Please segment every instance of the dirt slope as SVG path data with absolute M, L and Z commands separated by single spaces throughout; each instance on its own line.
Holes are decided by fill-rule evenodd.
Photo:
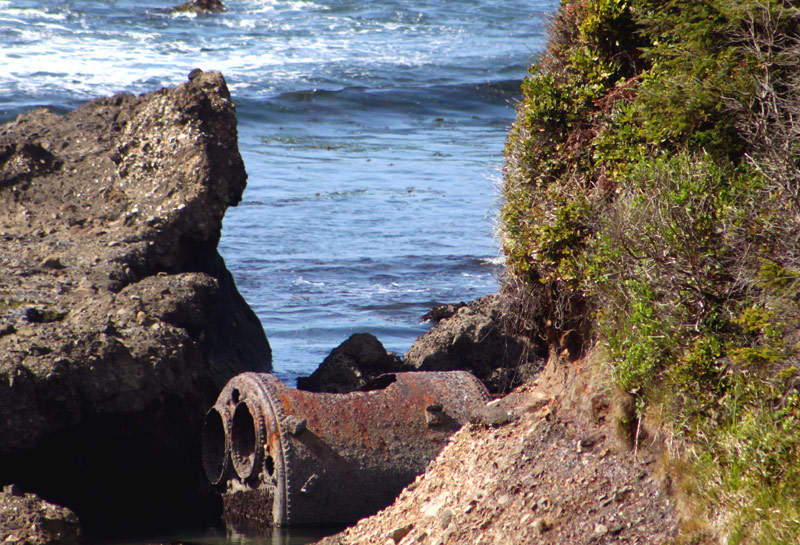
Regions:
M 324 545 L 367 544 L 428 544 L 433 545 L 478 543 L 501 544 L 548 543 L 557 544 L 670 543 L 679 529 L 674 504 L 655 475 L 655 464 L 649 455 L 636 456 L 614 438 L 607 396 L 587 383 L 586 362 L 570 363 L 552 361 L 537 380 L 492 403 L 475 422 L 461 429 L 423 475 L 405 490 L 393 505 L 337 535 L 321 540 Z

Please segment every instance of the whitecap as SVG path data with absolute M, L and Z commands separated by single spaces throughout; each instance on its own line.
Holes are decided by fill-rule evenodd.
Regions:
M 287 11 L 318 10 L 323 11 L 331 10 L 328 6 L 309 1 L 299 0 L 250 0 L 243 3 L 253 6 L 248 10 L 252 13 L 277 12 L 283 13 Z
M 478 258 L 479 263 L 492 266 L 501 266 L 505 264 L 506 260 L 505 256 L 500 256 L 489 258 Z
M 8 13 L 21 17 L 29 23 L 31 19 L 66 20 L 69 15 L 69 12 L 61 11 L 54 12 L 47 8 L 42 8 L 38 9 L 32 8 L 9 8 Z M 1 9 L 6 7 L 0 4 L 0 9 Z

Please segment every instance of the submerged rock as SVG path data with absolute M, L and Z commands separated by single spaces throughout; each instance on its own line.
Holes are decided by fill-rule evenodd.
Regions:
M 175 7 L 174 11 L 201 13 L 220 13 L 228 10 L 227 9 L 220 0 L 192 0 Z
M 222 75 L 195 71 L 191 82 L 139 96 L 124 94 L 96 100 L 62 116 L 41 108 L 0 127 L 0 479 L 0 484 L 13 482 L 74 508 L 85 523 L 145 527 L 159 516 L 180 519 L 180 511 L 194 509 L 202 471 L 199 465 L 199 433 L 205 410 L 228 379 L 241 371 L 271 369 L 270 348 L 258 319 L 239 294 L 217 250 L 225 209 L 239 202 L 247 179 L 238 149 L 235 108 Z
M 427 333 L 415 341 L 404 357 L 405 364 L 418 370 L 444 371 L 449 370 L 468 370 L 482 380 L 490 392 L 498 393 L 506 391 L 535 375 L 542 367 L 544 360 L 527 338 L 506 331 L 502 324 L 501 295 L 491 294 L 465 305 L 445 307 L 434 314 L 438 323 Z
M 298 389 L 317 392 L 344 393 L 361 389 L 368 386 L 371 381 L 383 374 L 411 370 L 408 366 L 404 365 L 400 357 L 393 353 L 387 351 L 376 337 L 367 333 L 358 333 L 353 335 L 333 350 L 314 373 L 308 377 L 302 377 L 298 379 L 297 384 Z

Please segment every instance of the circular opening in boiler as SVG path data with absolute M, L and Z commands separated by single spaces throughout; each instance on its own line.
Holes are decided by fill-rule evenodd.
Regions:
M 256 464 L 256 428 L 254 420 L 249 408 L 245 403 L 240 403 L 236 408 L 234 414 L 231 429 L 231 451 L 233 463 L 236 473 L 243 479 L 252 478 Z
M 213 484 L 218 484 L 223 478 L 227 465 L 226 434 L 224 420 L 218 410 L 211 408 L 207 414 L 201 434 L 202 460 L 204 470 L 209 481 Z

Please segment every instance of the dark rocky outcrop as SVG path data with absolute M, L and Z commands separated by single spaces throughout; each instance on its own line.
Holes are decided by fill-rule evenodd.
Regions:
M 227 9 L 220 0 L 191 0 L 173 8 L 174 11 L 185 12 L 191 12 L 200 14 L 211 13 L 220 13 L 228 10 Z
M 82 542 L 81 529 L 76 515 L 66 508 L 51 504 L 32 494 L 25 494 L 14 485 L 7 485 L 0 493 L 0 543 L 11 545 L 76 545 Z
M 463 306 L 444 307 L 435 316 L 439 321 L 429 332 L 416 340 L 404 357 L 405 364 L 417 370 L 443 371 L 450 370 L 468 370 L 482 380 L 490 392 L 497 393 L 506 391 L 535 375 L 544 363 L 543 355 L 526 338 L 507 331 L 502 322 L 502 300 L 499 294 L 491 294 Z
M 298 379 L 297 384 L 298 389 L 317 392 L 344 393 L 353 391 L 368 387 L 369 383 L 384 373 L 389 373 L 414 370 L 404 364 L 399 356 L 386 350 L 376 337 L 367 333 L 358 333 L 353 335 L 332 351 L 315 372 L 308 377 L 302 377 Z
M 143 528 L 160 515 L 176 520 L 195 508 L 202 472 L 199 465 L 199 433 L 204 413 L 226 381 L 240 371 L 270 369 L 270 348 L 258 319 L 239 294 L 217 250 L 225 208 L 238 204 L 247 179 L 238 149 L 235 108 L 221 74 L 195 71 L 190 82 L 137 97 L 127 94 L 96 100 L 62 116 L 42 108 L 0 127 L 0 483 L 13 482 L 46 498 L 74 508 L 87 527 L 101 523 Z
M 448 304 L 438 305 L 434 307 L 422 317 L 422 322 L 428 322 L 437 323 L 442 320 L 450 318 L 456 314 L 460 309 L 467 306 L 467 303 L 461 302 L 457 304 Z

